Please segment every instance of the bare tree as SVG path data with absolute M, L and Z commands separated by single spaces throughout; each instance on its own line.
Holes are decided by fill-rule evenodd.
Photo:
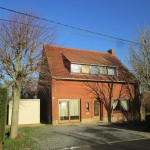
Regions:
M 39 66 L 41 63 L 43 44 L 44 43 L 51 43 L 54 41 L 55 37 L 55 32 L 53 29 L 47 28 L 46 27 L 42 22 L 35 18 L 24 15 L 15 15 L 8 18 L 11 21 L 5 22 L 7 21 L 1 21 L 0 26 L 0 75 L 1 79 L 7 86 L 11 86 L 12 87 L 13 97 L 13 104 L 12 113 L 11 126 L 10 137 L 12 138 L 16 138 L 17 136 L 18 126 L 19 104 L 21 96 L 22 86 L 23 88 L 24 83 L 31 82 L 27 79 L 31 79 L 31 77 L 35 77 L 38 78 L 38 72 Z
M 141 83 L 141 84 L 143 91 L 150 91 L 150 28 L 148 28 L 150 27 L 138 30 L 137 40 L 140 45 L 135 46 L 135 45 L 130 47 L 129 56 L 129 62 L 131 66 L 133 69 L 134 73 L 137 78 Z
M 133 88 L 128 84 L 121 84 L 117 83 L 112 80 L 109 82 L 103 82 L 99 81 L 95 82 L 85 82 L 86 88 L 87 93 L 92 93 L 97 100 L 104 106 L 107 112 L 108 122 L 111 122 L 111 116 L 113 108 L 113 100 L 117 99 L 121 99 L 126 97 L 127 98 L 131 100 L 133 100 Z M 117 91 L 117 97 L 115 91 Z
M 38 90 L 37 92 L 38 84 L 38 79 L 33 77 L 29 77 L 31 78 L 27 78 L 23 84 L 22 88 L 21 97 L 22 99 L 26 99 L 29 98 L 30 99 L 37 98 L 37 96 L 38 92 L 37 94 Z
M 145 92 L 141 94 L 141 119 L 144 120 L 145 120 L 145 118 L 146 114 L 150 112 L 150 92 Z

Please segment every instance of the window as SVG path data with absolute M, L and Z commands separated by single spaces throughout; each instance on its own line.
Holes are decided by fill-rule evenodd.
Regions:
M 128 111 L 129 109 L 129 101 L 125 99 L 121 100 L 121 105 L 123 110 Z
M 85 73 L 89 74 L 90 72 L 90 67 L 86 65 L 82 65 L 82 73 Z
M 81 65 L 75 64 L 71 64 L 71 72 L 74 73 L 81 73 Z
M 91 66 L 91 74 L 97 74 L 95 75 L 99 74 L 99 70 L 97 66 Z
M 113 110 L 120 111 L 128 111 L 129 109 L 129 101 L 125 99 L 120 99 L 122 100 L 117 99 L 115 100 L 113 100 Z
M 113 110 L 119 111 L 120 109 L 120 102 L 117 98 L 116 100 L 113 100 Z
M 76 99 L 67 99 L 65 100 L 59 100 L 59 120 L 62 121 L 66 121 L 64 122 L 68 121 L 66 122 L 73 121 L 79 121 L 80 117 L 80 100 Z
M 100 68 L 99 66 L 100 72 L 100 74 L 103 75 L 107 75 L 107 67 L 103 66 L 101 66 Z
M 115 69 L 113 68 L 108 68 L 108 75 L 113 75 L 114 77 L 115 73 Z
M 59 114 L 60 120 L 63 120 L 61 121 L 65 120 L 69 120 L 69 115 L 68 110 L 69 102 L 67 101 L 60 101 L 59 104 L 59 111 L 60 109 Z
M 95 100 L 94 103 L 94 116 L 99 116 L 100 114 L 100 104 L 98 100 Z
M 94 65 L 96 66 L 85 65 L 75 64 L 71 64 L 71 72 L 74 73 L 81 73 L 85 74 L 100 75 L 107 75 L 112 76 L 116 75 L 116 68 L 114 67 L 100 66 L 98 66 Z
M 89 102 L 86 102 L 86 112 L 89 112 Z
M 70 102 L 70 120 L 79 120 L 79 100 L 70 100 L 69 104 Z

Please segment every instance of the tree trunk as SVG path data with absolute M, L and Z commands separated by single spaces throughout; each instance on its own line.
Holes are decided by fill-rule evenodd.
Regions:
M 12 110 L 11 123 L 10 138 L 11 138 L 13 139 L 17 137 L 18 129 L 18 125 L 19 111 L 19 106 L 20 100 L 21 90 L 20 89 L 22 88 L 18 87 L 20 88 L 14 88 L 13 93 L 13 101 Z
M 111 123 L 111 115 L 112 111 L 108 110 L 107 112 L 108 122 Z

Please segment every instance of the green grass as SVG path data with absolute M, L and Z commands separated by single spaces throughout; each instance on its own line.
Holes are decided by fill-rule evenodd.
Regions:
M 7 150 L 21 150 L 26 148 L 27 150 L 27 148 L 31 149 L 33 142 L 32 137 L 31 139 L 32 133 L 33 133 L 39 128 L 43 128 L 41 127 L 21 127 L 23 128 L 19 128 L 18 133 L 18 137 L 15 139 L 13 139 L 9 138 L 9 130 L 6 131 L 5 140 L 4 149 Z
M 24 138 L 21 140 L 16 140 L 18 139 L 13 140 L 9 138 L 8 138 L 5 143 L 4 148 L 6 150 L 16 150 L 26 148 L 30 148 L 31 146 L 31 141 L 25 138 Z

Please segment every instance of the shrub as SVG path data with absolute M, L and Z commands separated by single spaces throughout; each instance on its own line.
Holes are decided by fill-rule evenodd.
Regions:
M 4 141 L 5 129 L 6 120 L 7 108 L 7 90 L 5 88 L 1 88 L 0 86 L 0 149 L 2 149 L 2 145 Z

